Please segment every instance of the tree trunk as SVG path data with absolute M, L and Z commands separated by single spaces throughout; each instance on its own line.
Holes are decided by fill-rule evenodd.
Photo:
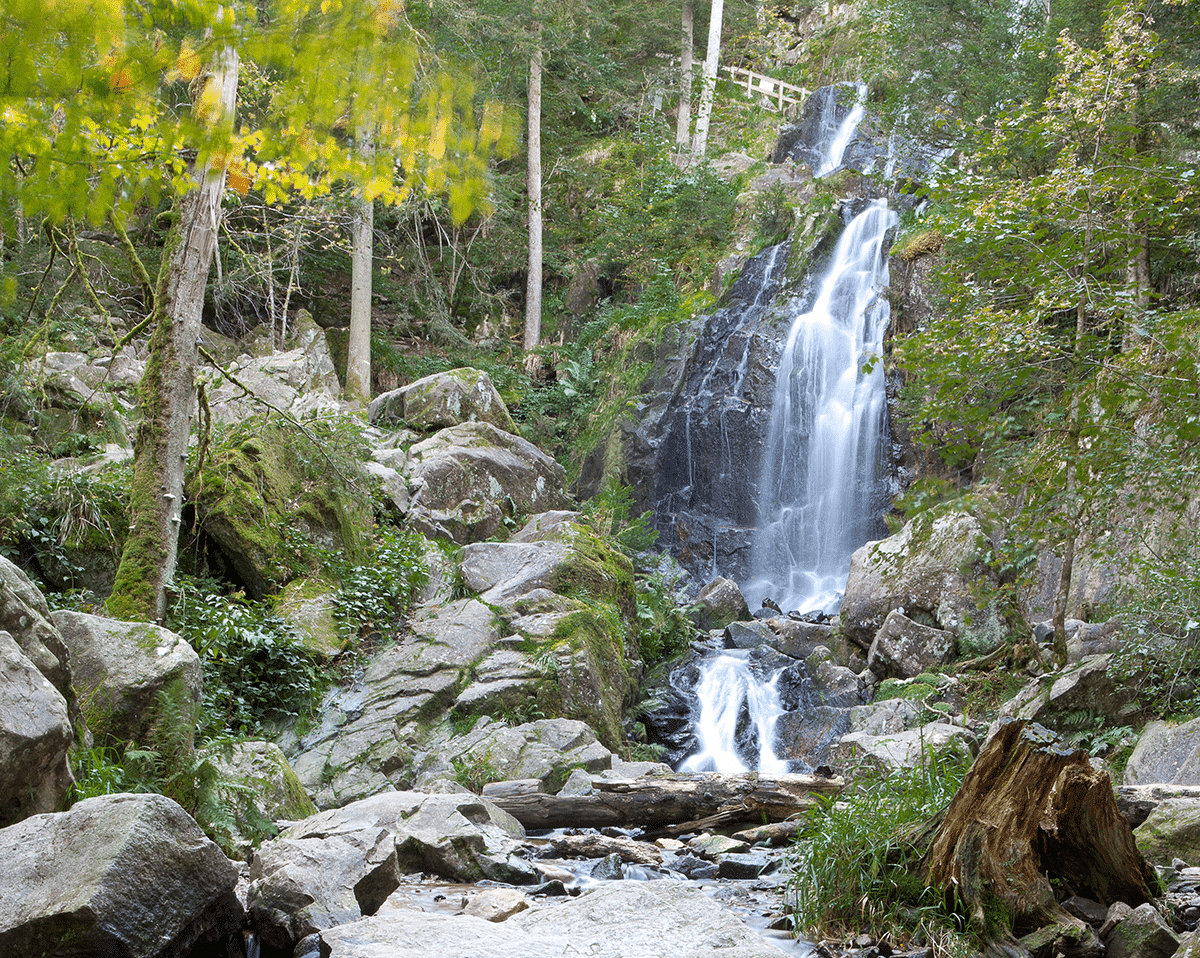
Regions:
M 528 214 L 528 265 L 526 291 L 524 342 L 527 369 L 532 361 L 528 356 L 539 344 L 541 335 L 542 277 L 542 181 L 540 127 L 541 105 L 542 53 L 540 46 L 541 27 L 539 23 L 535 28 L 535 41 L 538 45 L 530 59 L 528 90 L 528 126 L 527 131 L 528 151 L 527 174 Z
M 196 185 L 176 201 L 177 222 L 165 248 L 153 307 L 157 321 L 150 342 L 146 369 L 140 387 L 140 419 L 135 439 L 134 472 L 130 495 L 130 527 L 108 608 L 110 614 L 124 619 L 161 621 L 165 617 L 167 593 L 176 565 L 188 447 L 196 397 L 195 379 L 204 293 L 216 245 L 226 171 L 223 163 L 218 167 L 207 165 L 195 175 Z M 238 55 L 231 47 L 224 47 L 201 89 L 215 83 L 220 107 L 210 122 L 232 127 L 238 77 Z
M 680 95 L 677 119 L 676 142 L 681 149 L 687 149 L 690 143 L 691 101 L 694 35 L 694 0 L 682 0 L 682 29 Z
M 713 0 L 710 17 L 707 52 L 703 70 L 704 80 L 693 145 L 693 154 L 699 158 L 705 155 L 711 115 L 715 93 L 715 85 L 719 62 L 723 13 L 723 0 Z
M 1156 876 L 1137 849 L 1131 829 L 1117 807 L 1108 775 L 1093 768 L 1085 751 L 1065 751 L 1054 735 L 1038 725 L 1012 721 L 1003 724 L 972 766 L 962 786 L 939 823 L 923 862 L 929 885 L 954 893 L 968 910 L 975 929 L 991 942 L 1005 942 L 1011 932 L 1021 935 L 1049 923 L 1075 923 L 1057 903 L 1052 882 L 1060 880 L 1076 892 L 1108 906 L 1119 900 L 1135 906 L 1151 899 Z
M 373 246 L 373 202 L 363 195 L 354 199 L 350 229 L 351 237 L 351 294 L 345 389 L 347 399 L 360 402 L 365 406 L 371 399 L 371 369 L 370 358 Z M 368 158 L 373 152 L 373 142 L 370 130 L 362 129 L 359 133 L 359 151 Z
M 592 779 L 593 794 L 580 796 L 556 796 L 537 792 L 538 780 L 493 783 L 485 786 L 482 794 L 530 828 L 591 827 L 642 825 L 651 827 L 678 825 L 685 831 L 703 822 L 713 825 L 746 822 L 780 821 L 809 808 L 817 795 L 836 794 L 843 788 L 843 779 L 804 775 L 786 775 L 767 777 L 752 773 L 740 775 L 674 775 L 669 778 L 626 780 Z

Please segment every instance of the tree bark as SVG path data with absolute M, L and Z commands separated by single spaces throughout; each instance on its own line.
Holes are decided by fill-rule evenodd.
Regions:
M 216 244 L 226 172 L 224 161 L 218 165 L 208 164 L 195 175 L 195 186 L 176 201 L 177 221 L 165 250 L 153 307 L 157 322 L 150 339 L 147 365 L 140 387 L 140 419 L 135 439 L 134 473 L 130 497 L 131 524 L 107 610 L 118 618 L 161 621 L 166 614 L 167 594 L 176 566 L 189 440 L 196 398 L 195 377 L 204 294 Z M 220 124 L 232 129 L 238 78 L 238 53 L 225 46 L 199 90 L 216 84 L 218 109 L 204 118 L 213 126 Z
M 1049 923 L 1075 923 L 1057 903 L 1051 881 L 1062 880 L 1076 892 L 1108 906 L 1119 900 L 1135 906 L 1151 899 L 1155 875 L 1137 849 L 1131 829 L 1117 807 L 1108 775 L 1093 768 L 1085 752 L 1064 750 L 1052 733 L 1038 725 L 1014 720 L 1002 725 L 972 766 L 962 786 L 941 819 L 923 860 L 928 884 L 958 895 L 977 931 L 992 942 L 1006 940 L 1010 931 L 1020 935 Z
M 686 150 L 690 143 L 691 107 L 691 92 L 693 79 L 694 7 L 693 0 L 683 0 L 682 8 L 681 74 L 680 79 L 680 95 L 677 119 L 676 142 L 679 147 Z
M 723 12 L 723 0 L 713 0 L 710 17 L 707 52 L 703 70 L 704 78 L 702 92 L 693 144 L 693 154 L 698 157 L 704 156 L 706 151 L 720 53 Z
M 684 828 L 719 817 L 718 823 L 780 821 L 809 808 L 818 795 L 838 794 L 843 786 L 843 779 L 804 775 L 762 776 L 752 773 L 743 775 L 677 774 L 667 778 L 628 780 L 592 779 L 594 794 L 581 796 L 558 796 L 541 793 L 536 780 L 493 783 L 485 786 L 482 794 L 530 828 L 585 827 L 640 825 L 651 827 L 678 825 Z
M 345 394 L 348 399 L 367 404 L 371 397 L 371 366 L 370 359 L 373 247 L 373 202 L 364 196 L 355 197 L 350 228 L 351 240 L 351 295 Z M 369 157 L 373 152 L 373 141 L 369 130 L 361 129 L 358 136 L 360 153 Z
M 540 45 L 541 28 L 539 23 L 535 28 L 535 41 L 538 45 L 530 58 L 528 89 L 528 118 L 527 134 L 528 148 L 527 171 L 528 219 L 528 257 L 524 333 L 524 348 L 527 368 L 531 364 L 530 353 L 538 346 L 541 336 L 542 280 L 543 251 L 542 236 L 542 182 L 540 126 L 541 106 L 542 52 Z

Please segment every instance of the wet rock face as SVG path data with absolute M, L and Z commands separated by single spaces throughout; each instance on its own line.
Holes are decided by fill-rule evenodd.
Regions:
M 787 255 L 786 246 L 767 249 L 749 262 L 717 311 L 694 324 L 682 369 L 667 363 L 647 386 L 651 390 L 639 424 L 628 440 L 629 484 L 639 491 L 639 507 L 653 509 L 661 546 L 672 552 L 689 571 L 709 579 L 714 566 L 731 579 L 744 579 L 748 572 L 751 538 L 757 519 L 757 483 L 763 443 L 769 427 L 776 365 L 791 315 L 771 305 L 779 290 Z
M 857 84 L 846 83 L 820 88 L 812 93 L 806 101 L 802 118 L 782 130 L 771 161 L 782 164 L 787 159 L 818 171 L 821 160 L 819 144 L 830 139 L 850 114 L 865 91 L 861 91 Z M 873 168 L 880 160 L 881 150 L 861 127 L 847 144 L 841 166 L 864 172 Z

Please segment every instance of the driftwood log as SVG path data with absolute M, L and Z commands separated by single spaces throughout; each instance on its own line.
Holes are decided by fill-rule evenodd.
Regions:
M 1092 766 L 1086 753 L 1061 747 L 1055 734 L 1036 724 L 1012 721 L 1002 725 L 971 767 L 960 790 L 938 822 L 923 861 L 929 884 L 956 894 L 979 934 L 998 944 L 1008 939 L 1007 923 L 1018 936 L 1048 924 L 1071 925 L 1074 921 L 1056 902 L 1053 881 L 1106 906 L 1120 900 L 1134 906 L 1151 900 L 1156 876 L 1137 849 L 1131 829 L 1117 807 L 1109 777 Z M 1010 953 L 1003 946 L 993 951 Z
M 768 776 L 751 773 L 736 775 L 678 773 L 668 776 L 643 779 L 592 779 L 593 794 L 560 797 L 539 792 L 537 779 L 493 783 L 485 786 L 482 794 L 529 828 L 644 826 L 665 834 L 742 822 L 781 821 L 806 810 L 822 795 L 838 794 L 844 785 L 842 778 L 795 774 Z

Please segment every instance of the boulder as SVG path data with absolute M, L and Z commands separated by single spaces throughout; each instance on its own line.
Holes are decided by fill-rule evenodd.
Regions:
M 460 692 L 462 676 L 500 640 L 499 624 L 491 608 L 475 599 L 463 599 L 420 608 L 411 620 L 409 632 L 377 654 L 351 687 L 333 690 L 322 703 L 315 727 L 303 737 L 291 761 L 301 782 L 311 791 L 318 807 L 328 808 L 399 786 L 411 786 L 413 757 L 431 722 L 448 713 Z
M 780 958 L 781 950 L 744 925 L 738 918 L 696 886 L 670 881 L 642 882 L 609 882 L 561 903 L 539 903 L 499 924 L 469 915 L 449 915 L 405 909 L 382 909 L 379 915 L 321 932 L 321 953 L 329 958 L 460 958 L 467 953 L 478 958 L 522 958 L 579 953 L 597 958 L 660 958 L 665 955 L 686 955 L 690 958 Z
M 209 378 L 209 407 L 214 421 L 233 424 L 275 409 L 301 420 L 318 415 L 336 415 L 342 412 L 338 377 L 323 331 L 306 311 L 300 311 L 293 320 L 283 350 L 277 351 L 269 339 L 246 345 L 259 355 L 253 356 L 244 354 L 226 368 L 237 384 L 217 370 L 206 369 L 201 374 Z
M 472 896 L 463 910 L 464 914 L 481 918 L 493 922 L 501 922 L 529 908 L 530 903 L 523 893 L 515 889 L 496 888 L 485 890 Z
M 703 631 L 724 628 L 731 623 L 743 621 L 751 618 L 747 602 L 739 586 L 730 579 L 719 577 L 706 584 L 697 597 L 696 625 Z
M 839 663 L 846 666 L 849 659 L 849 650 L 840 648 L 846 643 L 834 636 L 831 628 L 828 624 L 813 623 L 783 618 L 775 618 L 768 621 L 774 636 L 770 641 L 771 646 L 780 652 L 793 658 L 802 659 L 807 658 L 816 648 L 823 646 L 830 649 Z
M 484 541 L 499 532 L 507 519 L 565 507 L 568 501 L 564 489 L 565 473 L 558 463 L 524 439 L 484 422 L 468 422 L 442 430 L 412 447 L 409 480 L 412 491 L 410 518 L 416 528 L 432 538 L 444 537 L 460 544 Z
M 450 739 L 417 773 L 416 787 L 424 787 L 456 768 L 473 765 L 485 767 L 491 780 L 537 779 L 540 791 L 552 794 L 558 792 L 574 769 L 596 774 L 610 768 L 613 754 L 598 741 L 593 731 L 581 721 L 559 718 L 539 720 L 512 728 L 500 723 L 482 724 L 467 735 Z
M 48 607 L 42 594 L 21 569 L 0 555 L 0 628 L 10 634 L 25 655 L 70 704 L 74 703 L 74 694 L 71 688 L 71 675 L 70 654 L 61 636 L 51 620 Z
M 885 771 L 910 768 L 919 764 L 927 751 L 941 752 L 951 748 L 971 749 L 976 737 L 964 727 L 937 722 L 889 734 L 874 735 L 861 731 L 847 733 L 831 750 L 831 762 L 838 767 L 872 766 Z
M 202 680 L 199 656 L 180 636 L 157 625 L 119 621 L 79 612 L 60 610 L 50 616 L 71 651 L 74 681 L 90 730 L 108 743 L 138 742 L 151 745 L 153 730 L 165 711 L 178 717 L 181 708 L 190 719 L 201 698 Z
M 293 580 L 285 585 L 279 593 L 274 605 L 274 612 L 292 627 L 307 649 L 326 660 L 333 659 L 345 649 L 346 641 L 339 629 L 334 613 L 337 588 L 320 577 L 311 576 Z
M 67 756 L 73 737 L 66 700 L 25 654 L 7 631 L 0 631 L 0 829 L 35 814 L 49 812 L 61 806 L 73 782 Z
M 374 914 L 399 885 L 401 873 L 429 870 L 449 880 L 474 881 L 485 879 L 536 881 L 536 872 L 516 854 L 524 834 L 520 825 L 490 802 L 472 795 L 385 792 L 338 809 L 323 812 L 296 824 L 260 848 L 252 860 L 247 902 L 264 945 L 286 950 L 305 937 Z
M 1139 849 L 1147 859 L 1163 865 L 1177 858 L 1187 861 L 1200 861 L 1200 799 L 1190 798 L 1168 798 L 1159 802 L 1150 812 L 1145 821 L 1136 828 L 1134 834 Z
M 217 755 L 215 761 L 224 779 L 252 790 L 254 795 L 253 801 L 259 813 L 268 820 L 296 821 L 314 815 L 318 811 L 307 791 L 299 781 L 280 747 L 273 742 L 248 740 L 234 743 L 228 751 Z
M 1180 944 L 1180 939 L 1170 928 L 1153 905 L 1147 902 L 1133 909 L 1132 913 L 1117 924 L 1104 940 L 1107 958 L 1172 958 Z
M 726 648 L 753 649 L 763 646 L 774 647 L 775 633 L 766 622 L 759 620 L 730 622 L 724 629 L 723 637 Z
M 211 570 L 241 584 L 253 599 L 275 594 L 292 577 L 296 558 L 295 536 L 344 557 L 351 565 L 365 558 L 372 522 L 373 503 L 356 467 L 346 457 L 329 460 L 308 437 L 299 438 L 295 430 L 265 417 L 247 422 L 210 451 L 200 475 L 189 480 L 188 495 L 195 501 L 198 520 L 209 540 L 206 558 Z M 344 420 L 346 430 L 358 432 L 359 424 Z
M 369 415 L 371 424 L 385 427 L 404 424 L 418 430 L 428 432 L 468 422 L 486 422 L 507 433 L 514 433 L 516 428 L 507 408 L 487 373 L 473 368 L 463 368 L 424 377 L 406 386 L 377 396 L 370 404 Z
M 1000 720 L 1010 718 L 1034 720 L 1053 729 L 1058 720 L 1072 713 L 1089 712 L 1102 715 L 1105 725 L 1118 726 L 1133 723 L 1138 712 L 1137 693 L 1135 686 L 1110 675 L 1111 655 L 1089 656 L 1063 671 L 1035 678 L 1000 708 L 998 718 L 989 731 L 989 736 L 994 733 Z
M 905 616 L 900 609 L 890 611 L 872 642 L 868 654 L 868 667 L 877 674 L 883 676 L 893 675 L 903 678 L 910 678 L 938 668 L 953 659 L 955 645 L 953 633 L 918 624 Z
M 37 815 L 0 831 L 0 857 L 4 862 L 4 893 L 0 897 L 0 952 L 8 958 L 37 958 L 58 954 L 119 956 L 123 958 L 174 958 L 206 944 L 214 950 L 233 935 L 240 936 L 243 910 L 235 891 L 239 871 L 178 804 L 162 796 L 118 794 L 80 801 L 67 812 Z
M 958 636 L 982 614 L 974 597 L 980 582 L 995 579 L 988 563 L 989 541 L 979 521 L 966 513 L 950 513 L 931 520 L 916 519 L 907 523 L 899 533 L 880 541 L 868 543 L 854 553 L 840 614 L 841 630 L 864 648 L 868 648 L 890 612 L 900 608 L 911 620 Z
M 1200 785 L 1200 719 L 1195 719 L 1180 725 L 1174 725 L 1161 721 L 1153 721 L 1146 726 L 1126 765 L 1123 781 L 1125 785 L 1172 784 L 1181 785 Z

